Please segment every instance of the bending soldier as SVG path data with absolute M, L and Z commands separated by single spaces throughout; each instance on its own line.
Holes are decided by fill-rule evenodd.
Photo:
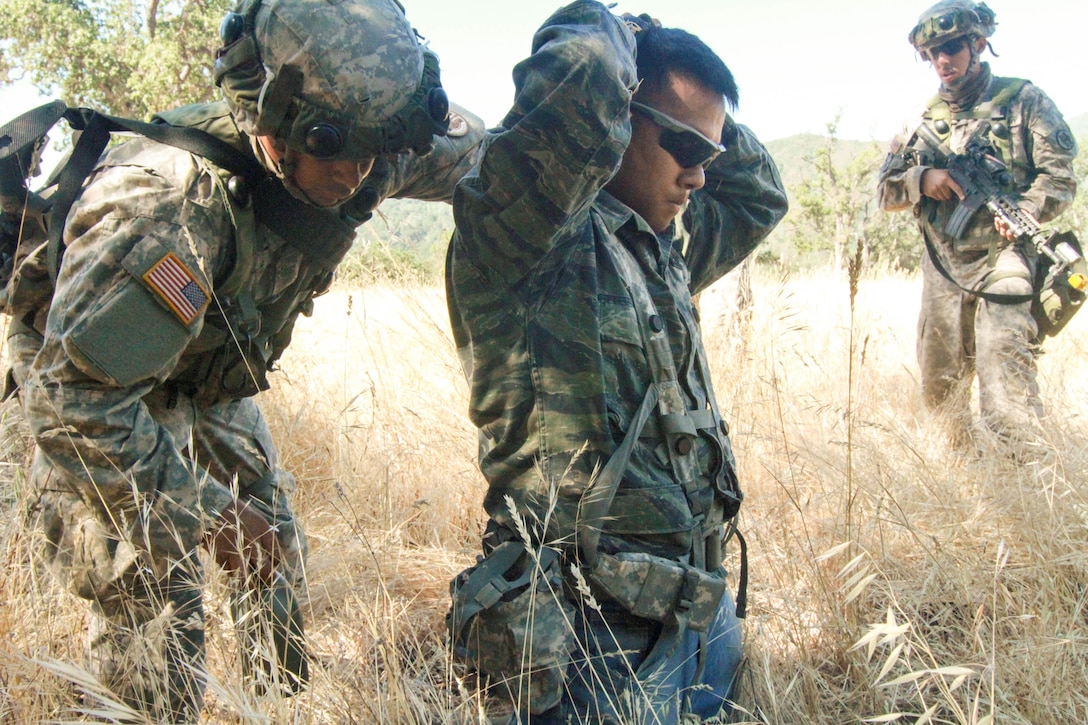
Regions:
M 955 442 L 963 443 L 970 430 L 970 384 L 977 373 L 981 426 L 994 434 L 1001 448 L 1020 459 L 1029 458 L 1042 442 L 1040 420 L 1043 412 L 1036 379 L 1035 361 L 1040 333 L 1032 315 L 1030 299 L 1038 260 L 1033 245 L 1018 242 L 1007 224 L 984 207 L 975 212 L 958 238 L 948 232 L 948 224 L 966 195 L 937 154 L 916 132 L 923 123 L 954 153 L 963 153 L 971 144 L 981 144 L 1006 166 L 1011 177 L 1010 195 L 1019 206 L 1041 223 L 1052 219 L 1071 204 L 1077 187 L 1072 163 L 1078 149 L 1061 113 L 1041 90 L 1026 80 L 993 76 L 981 58 L 996 27 L 995 14 L 985 4 L 966 0 L 943 0 L 922 13 L 908 39 L 940 78 L 940 89 L 921 116 L 896 137 L 879 175 L 879 204 L 886 212 L 913 208 L 927 251 L 922 257 L 923 291 L 917 346 L 925 403 L 949 422 Z
M 296 691 L 308 678 L 297 597 L 302 592 L 306 539 L 288 504 L 295 479 L 284 469 L 253 394 L 268 387 L 266 375 L 286 347 L 298 314 L 307 314 L 353 241 L 355 229 L 386 196 L 449 201 L 454 184 L 469 166 L 484 129 L 475 117 L 449 116 L 435 55 L 422 47 L 397 0 L 244 0 L 224 21 L 214 74 L 226 101 L 160 113 L 157 122 L 199 131 L 232 148 L 250 170 L 244 174 L 174 146 L 140 137 L 111 148 L 96 162 L 64 224 L 62 256 L 51 301 L 11 297 L 15 321 L 9 341 L 13 371 L 37 445 L 31 476 L 40 493 L 35 507 L 52 569 L 68 591 L 92 603 L 91 666 L 104 685 L 156 722 L 196 722 L 206 682 L 200 546 L 209 547 L 218 563 L 237 575 L 232 604 L 244 638 L 272 637 L 240 646 L 260 687 Z

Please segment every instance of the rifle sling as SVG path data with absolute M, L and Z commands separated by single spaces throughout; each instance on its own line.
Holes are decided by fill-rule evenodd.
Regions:
M 1019 304 L 1032 301 L 1035 294 L 1017 295 L 990 293 L 965 287 L 954 278 L 941 261 L 930 239 L 923 233 L 924 240 L 929 257 L 935 268 L 944 278 L 962 291 L 987 301 L 999 304 Z

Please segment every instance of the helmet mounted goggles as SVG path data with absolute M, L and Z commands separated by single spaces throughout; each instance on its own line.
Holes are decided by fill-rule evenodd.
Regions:
M 275 72 L 265 66 L 255 30 L 257 14 L 261 7 L 261 0 L 246 0 L 236 12 L 228 12 L 220 26 L 221 47 L 216 54 L 213 77 L 237 112 L 250 120 L 248 133 L 275 137 L 295 151 L 325 160 L 355 160 L 411 150 L 421 155 L 431 150 L 434 135 L 446 135 L 449 123 L 449 100 L 441 85 L 438 56 L 426 48 L 418 48 L 422 58 L 422 73 L 413 93 L 395 112 L 377 121 L 364 122 L 357 108 L 333 109 L 303 94 L 304 70 L 291 63 L 285 63 Z M 374 73 L 382 72 L 379 65 Z
M 907 39 L 917 50 L 922 51 L 960 37 L 980 36 L 989 38 L 996 27 L 995 16 L 985 3 L 979 3 L 972 7 L 967 4 L 941 3 L 934 7 L 935 12 L 921 18 L 911 31 Z M 945 12 L 937 11 L 943 5 L 947 6 Z

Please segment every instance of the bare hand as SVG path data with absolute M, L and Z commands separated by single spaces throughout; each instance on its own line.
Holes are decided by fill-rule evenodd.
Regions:
M 207 532 L 205 540 L 217 563 L 228 571 L 247 577 L 253 574 L 266 582 L 272 581 L 276 568 L 283 556 L 275 530 L 260 512 L 245 502 L 236 500 L 221 512 L 219 522 Z
M 1016 241 L 1017 236 L 1011 227 L 1003 218 L 994 216 L 994 226 L 997 232 L 1004 238 L 1009 241 Z
M 955 196 L 962 202 L 967 196 L 962 188 L 951 176 L 947 170 L 930 168 L 923 172 L 921 179 L 921 191 L 923 195 L 939 201 L 947 201 Z

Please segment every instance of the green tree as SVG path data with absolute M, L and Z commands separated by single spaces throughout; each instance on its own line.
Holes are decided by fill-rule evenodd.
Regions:
M 132 118 L 146 118 L 150 113 L 188 103 L 206 101 L 217 97 L 210 73 L 218 44 L 218 25 L 230 5 L 228 0 L 0 0 L 0 86 L 22 79 L 29 80 L 42 94 L 58 96 L 71 105 L 85 105 Z
M 860 262 L 864 267 L 873 262 L 880 262 L 894 268 L 914 269 L 917 265 L 920 246 L 910 214 L 886 214 L 878 209 L 876 201 L 876 180 L 885 152 L 875 141 L 844 162 L 837 160 L 841 157 L 837 116 L 827 127 L 827 134 L 821 145 L 804 159 L 807 168 L 793 190 L 792 209 L 788 221 L 794 246 L 799 253 L 823 252 L 829 254 L 835 268 L 842 268 L 848 255 L 855 256 L 860 248 Z
M 795 212 L 791 217 L 795 247 L 801 253 L 817 251 L 830 252 L 834 267 L 841 269 L 848 246 L 853 247 L 857 240 L 872 193 L 872 164 L 869 153 L 859 154 L 843 168 L 836 165 L 835 158 L 839 141 L 837 133 L 838 116 L 828 125 L 824 143 L 805 159 L 809 168 L 794 191 Z
M 452 209 L 448 204 L 409 199 L 388 199 L 382 205 L 373 219 L 359 230 L 358 241 L 345 265 L 358 262 L 370 270 L 370 276 L 396 279 L 407 275 L 439 281 L 443 273 L 446 249 L 454 227 Z M 339 274 L 346 279 L 352 276 L 342 268 Z

